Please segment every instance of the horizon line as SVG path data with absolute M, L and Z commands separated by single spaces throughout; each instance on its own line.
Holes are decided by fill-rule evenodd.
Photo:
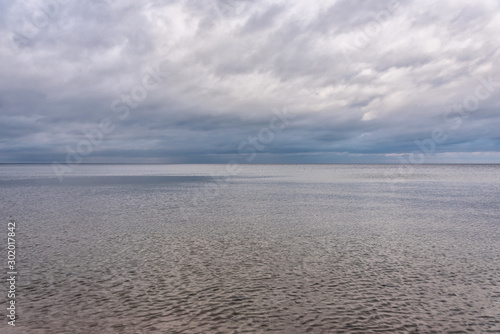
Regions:
M 500 165 L 500 162 L 496 163 L 494 162 L 449 162 L 415 163 L 377 162 L 353 162 L 351 163 L 341 162 L 323 163 L 306 162 L 302 163 L 237 163 L 240 165 Z M 84 165 L 225 165 L 229 163 L 114 163 L 111 162 L 107 163 L 88 163 L 70 164 L 75 166 Z M 51 165 L 54 163 L 34 162 L 0 162 L 0 165 Z

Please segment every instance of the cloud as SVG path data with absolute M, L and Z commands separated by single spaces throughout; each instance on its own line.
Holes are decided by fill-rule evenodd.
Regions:
M 269 126 L 275 110 L 285 107 L 295 118 L 284 130 L 275 132 L 271 142 L 259 146 L 256 162 L 397 162 L 397 155 L 409 155 L 420 149 L 417 142 L 433 138 L 433 133 L 441 131 L 445 137 L 427 157 L 427 161 L 497 161 L 499 151 L 500 99 L 499 40 L 495 37 L 500 27 L 500 3 L 492 0 L 481 0 L 472 5 L 467 1 L 332 1 L 182 0 L 163 3 L 152 1 L 39 1 L 21 2 L 0 1 L 0 35 L 4 37 L 0 47 L 0 162 L 65 162 L 69 148 L 73 149 L 106 119 L 114 128 L 84 157 L 84 162 L 226 162 L 241 155 L 240 144 Z M 151 71 L 161 74 L 156 86 Z

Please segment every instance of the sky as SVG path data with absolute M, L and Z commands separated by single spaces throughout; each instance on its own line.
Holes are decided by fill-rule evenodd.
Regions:
M 410 0 L 388 1 L 338 0 L 180 0 L 162 1 L 52 0 L 16 1 L 0 0 L 0 163 L 55 163 L 63 165 L 88 163 L 318 163 L 500 163 L 500 0 Z

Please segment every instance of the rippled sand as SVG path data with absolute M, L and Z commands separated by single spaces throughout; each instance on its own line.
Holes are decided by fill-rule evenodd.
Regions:
M 365 333 L 390 332 L 411 333 L 474 332 L 500 332 L 500 225 L 498 203 L 500 192 L 500 168 L 477 167 L 474 178 L 462 179 L 471 172 L 461 167 L 422 167 L 417 176 L 398 183 L 387 182 L 387 167 L 375 166 L 280 166 L 248 166 L 240 176 L 231 180 L 209 196 L 199 197 L 200 189 L 215 184 L 206 179 L 157 178 L 154 182 L 91 182 L 87 185 L 78 181 L 60 185 L 15 181 L 1 191 L 2 209 L 19 225 L 20 280 L 18 333 Z M 199 176 L 201 166 L 188 169 L 188 176 Z M 178 170 L 154 171 L 172 176 Z M 147 172 L 134 165 L 134 175 Z M 116 167 L 115 174 L 127 173 Z

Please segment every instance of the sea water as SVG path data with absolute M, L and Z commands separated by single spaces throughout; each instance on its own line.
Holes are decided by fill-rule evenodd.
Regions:
M 362 333 L 390 331 L 404 333 L 451 332 L 500 332 L 500 165 L 494 165 L 175 165 L 76 165 L 59 180 L 50 165 L 0 165 L 0 215 L 3 227 L 2 245 L 7 248 L 7 223 L 14 221 L 16 225 L 16 333 Z M 6 315 L 8 286 L 5 282 L 1 300 Z M 12 330 L 3 316 L 0 332 Z

